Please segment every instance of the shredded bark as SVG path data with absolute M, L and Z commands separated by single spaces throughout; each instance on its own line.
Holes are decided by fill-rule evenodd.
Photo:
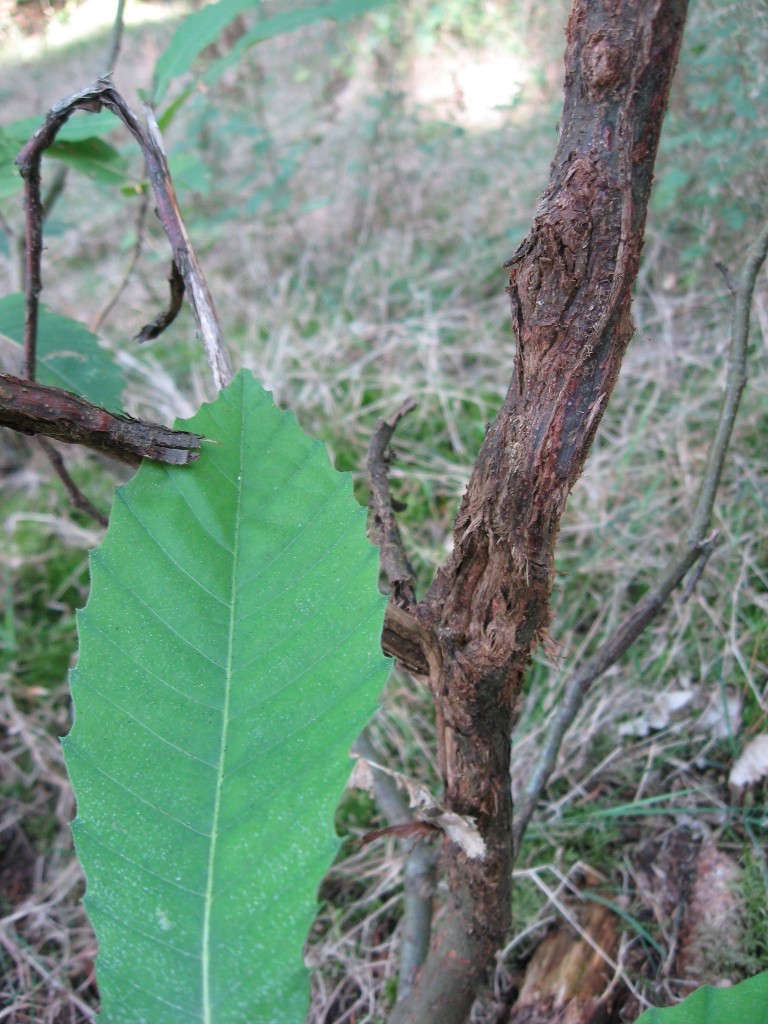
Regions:
M 389 1024 L 464 1024 L 482 977 L 510 927 L 512 820 L 509 766 L 514 707 L 534 647 L 547 639 L 555 544 L 566 499 L 579 475 L 612 391 L 632 332 L 631 293 L 638 270 L 654 160 L 686 15 L 686 0 L 575 0 L 567 31 L 565 101 L 559 140 L 545 192 L 528 235 L 506 265 L 511 270 L 508 290 L 517 346 L 510 387 L 503 406 L 482 445 L 454 527 L 454 549 L 413 615 L 440 651 L 430 662 L 430 681 L 441 716 L 446 808 L 475 820 L 489 853 L 483 862 L 472 861 L 453 843 L 444 842 L 450 895 L 427 960 L 410 998 L 395 1008 Z M 386 628 L 398 631 L 388 614 Z

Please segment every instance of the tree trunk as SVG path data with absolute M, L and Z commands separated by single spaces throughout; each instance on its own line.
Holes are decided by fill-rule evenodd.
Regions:
M 502 409 L 483 443 L 454 527 L 454 549 L 422 603 L 413 610 L 413 628 L 403 629 L 402 614 L 388 616 L 383 643 L 396 656 L 423 635 L 432 638 L 422 648 L 441 721 L 445 803 L 451 811 L 474 818 L 487 847 L 485 857 L 472 859 L 448 838 L 443 841 L 450 896 L 412 995 L 394 1008 L 389 1024 L 463 1024 L 479 987 L 511 924 L 511 803 L 509 761 L 513 711 L 534 646 L 547 640 L 555 545 L 565 501 L 579 475 L 616 380 L 633 327 L 630 311 L 631 292 L 638 268 L 657 145 L 684 26 L 687 0 L 575 0 L 567 29 L 565 100 L 558 145 L 551 167 L 549 185 L 540 202 L 530 232 L 506 266 L 511 268 L 509 294 L 517 341 L 511 384 Z

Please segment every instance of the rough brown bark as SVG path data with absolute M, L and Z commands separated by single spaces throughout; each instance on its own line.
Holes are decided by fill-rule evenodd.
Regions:
M 565 99 L 560 135 L 546 190 L 529 233 L 507 266 L 511 268 L 509 293 L 517 340 L 511 385 L 501 411 L 485 437 L 454 527 L 454 553 L 438 574 L 424 601 L 414 609 L 393 608 L 385 626 L 384 647 L 396 656 L 427 634 L 422 658 L 410 653 L 410 661 L 426 664 L 443 725 L 444 803 L 450 810 L 475 818 L 488 849 L 485 858 L 472 860 L 447 840 L 444 848 L 450 895 L 427 960 L 411 997 L 393 1010 L 389 1024 L 463 1024 L 480 984 L 510 925 L 511 832 L 510 741 L 514 706 L 533 647 L 547 639 L 555 544 L 565 501 L 581 470 L 618 374 L 633 328 L 629 305 L 639 262 L 657 144 L 686 16 L 687 0 L 575 0 L 567 31 Z
M 177 465 L 185 465 L 199 458 L 202 436 L 112 413 L 71 392 L 0 373 L 0 425 L 28 435 L 41 435 L 68 443 L 79 444 L 132 465 L 138 465 L 142 458 Z

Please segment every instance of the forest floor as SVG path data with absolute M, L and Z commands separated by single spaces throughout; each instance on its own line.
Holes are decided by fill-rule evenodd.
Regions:
M 364 501 L 363 458 L 377 419 L 413 395 L 418 405 L 397 431 L 392 475 L 406 544 L 424 586 L 446 554 L 453 519 L 478 446 L 506 391 L 514 347 L 502 266 L 527 232 L 556 142 L 565 5 L 452 4 L 418 1 L 341 28 L 325 23 L 255 46 L 210 91 L 200 84 L 166 134 L 177 189 L 236 363 L 248 367 L 355 478 Z M 768 286 L 762 278 L 755 297 L 749 380 L 716 511 L 717 541 L 693 592 L 679 593 L 626 657 L 590 690 L 571 728 L 518 860 L 514 882 L 514 930 L 472 1022 L 553 1020 L 552 963 L 572 962 L 556 984 L 586 1007 L 578 1020 L 633 1021 L 644 1006 L 673 1003 L 703 981 L 728 985 L 768 967 L 765 787 L 729 788 L 730 771 L 749 741 L 768 732 L 768 412 Z M 634 308 L 637 330 L 582 479 L 570 498 L 558 550 L 551 648 L 535 655 L 514 740 L 513 786 L 520 790 L 571 668 L 587 657 L 662 572 L 688 522 L 719 408 L 733 299 L 717 261 L 737 277 L 768 192 L 762 142 L 768 125 L 767 16 L 756 13 L 720 22 L 720 5 L 703 1 L 693 16 L 669 113 Z M 88 595 L 87 553 L 103 532 L 75 509 L 34 443 L 6 432 L 0 439 L 3 490 L 0 574 L 0 1020 L 16 1024 L 74 1024 L 96 1018 L 95 940 L 80 902 L 84 886 L 68 828 L 75 811 L 58 740 L 72 725 L 66 677 L 75 655 L 75 612 Z M 131 337 L 164 306 L 168 255 L 159 227 L 139 211 L 139 196 L 124 196 L 73 172 L 47 223 L 44 301 L 55 310 L 94 326 L 127 375 L 126 411 L 169 423 L 213 396 L 188 312 L 155 343 L 139 348 Z M 315 967 L 311 1024 L 383 1021 L 396 993 L 404 852 L 394 837 L 362 846 L 349 843 L 324 883 L 308 956 Z M 98 2 L 40 5 L 46 16 L 15 20 L 23 5 L 0 0 L 3 123 L 38 114 L 99 76 L 111 29 Z M 437 778 L 433 711 L 423 689 L 395 672 L 370 733 L 392 765 L 434 788 Z M 131 2 L 115 81 L 133 104 L 186 7 L 184 3 Z M 19 291 L 20 197 L 0 199 L 0 291 Z M 80 486 L 105 510 L 122 478 L 95 456 L 72 451 L 66 461 Z M 368 793 L 350 789 L 337 813 L 338 833 L 355 838 L 386 823 Z M 141 260 L 122 285 L 139 233 Z

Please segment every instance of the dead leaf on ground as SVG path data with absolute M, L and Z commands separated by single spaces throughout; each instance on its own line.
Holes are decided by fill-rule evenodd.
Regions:
M 652 730 L 657 731 L 669 727 L 675 715 L 689 704 L 695 695 L 695 689 L 680 689 L 660 693 L 655 696 L 647 712 L 623 723 L 618 727 L 619 736 L 631 736 L 646 737 Z
M 729 777 L 729 785 L 737 789 L 742 789 L 747 786 L 756 784 L 768 776 L 768 734 L 760 734 L 751 741 L 744 749 L 733 765 Z
M 737 886 L 740 876 L 740 868 L 734 859 L 717 848 L 713 841 L 707 840 L 703 844 L 696 863 L 695 874 L 680 939 L 680 949 L 676 965 L 678 976 L 688 981 L 721 987 L 736 983 L 740 977 L 733 961 L 742 943 L 744 927 L 741 901 Z

